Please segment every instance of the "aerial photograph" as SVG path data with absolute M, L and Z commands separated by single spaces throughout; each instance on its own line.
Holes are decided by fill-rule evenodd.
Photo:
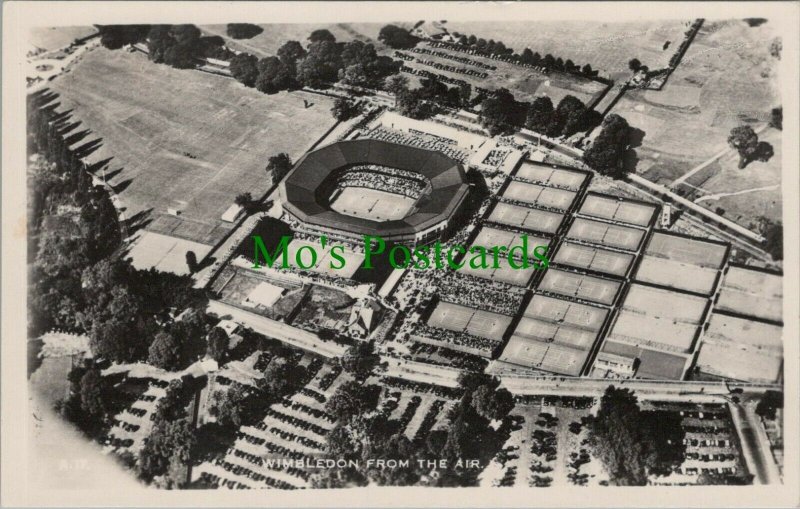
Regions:
M 27 356 L 29 469 L 36 481 L 59 488 L 80 488 L 99 470 L 118 472 L 116 479 L 153 490 L 360 490 L 381 486 L 569 489 L 632 486 L 783 485 L 784 481 L 784 205 L 782 197 L 783 115 L 781 77 L 784 31 L 773 17 L 657 19 L 507 21 L 444 19 L 393 20 L 389 10 L 383 22 L 262 23 L 239 16 L 212 24 L 97 24 L 34 27 L 25 38 L 26 138 L 27 261 Z M 84 455 L 69 456 L 73 440 L 81 441 Z

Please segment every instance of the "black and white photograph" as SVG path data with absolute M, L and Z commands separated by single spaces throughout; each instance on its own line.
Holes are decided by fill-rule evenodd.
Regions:
M 8 2 L 3 7 L 2 506 L 237 506 L 368 507 L 733 506 L 798 506 L 798 474 L 798 138 L 799 2 L 713 3 L 206 2 Z

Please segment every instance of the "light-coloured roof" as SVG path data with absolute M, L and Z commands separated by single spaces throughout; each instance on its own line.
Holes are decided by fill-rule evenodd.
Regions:
M 262 282 L 247 295 L 246 300 L 253 303 L 267 307 L 273 306 L 280 298 L 285 290 L 285 289 L 267 282 Z

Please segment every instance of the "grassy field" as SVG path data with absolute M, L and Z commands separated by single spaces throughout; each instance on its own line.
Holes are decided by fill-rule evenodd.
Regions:
M 301 92 L 266 95 L 227 79 L 198 72 L 178 70 L 149 62 L 144 55 L 98 49 L 91 52 L 70 72 L 54 82 L 53 88 L 60 96 L 61 110 L 71 110 L 74 120 L 82 122 L 80 129 L 90 129 L 92 134 L 83 141 L 100 137 L 103 145 L 89 157 L 91 162 L 108 160 L 107 174 L 130 218 L 144 211 L 149 230 L 207 244 L 216 243 L 231 227 L 219 219 L 238 193 L 250 192 L 257 197 L 268 188 L 269 180 L 264 170 L 268 157 L 286 151 L 295 161 L 335 122 L 329 111 L 332 103 L 328 98 Z M 180 210 L 180 217 L 167 214 L 168 207 Z M 304 108 L 304 99 L 313 104 Z
M 527 47 L 543 56 L 548 53 L 565 60 L 569 59 L 581 66 L 588 63 L 603 76 L 614 78 L 629 75 L 628 61 L 635 57 L 652 69 L 665 67 L 675 48 L 683 39 L 687 20 L 669 21 L 642 21 L 623 23 L 595 23 L 583 21 L 513 22 L 450 22 L 446 25 L 449 31 L 500 41 L 520 53 Z M 665 51 L 663 47 L 668 40 L 671 44 Z
M 366 43 L 374 43 L 377 49 L 386 50 L 377 40 L 378 33 L 384 24 L 374 23 L 342 23 L 340 24 L 262 24 L 258 25 L 265 30 L 260 34 L 250 39 L 235 40 L 227 36 L 226 25 L 200 25 L 201 30 L 210 35 L 219 35 L 226 39 L 226 43 L 233 49 L 250 53 L 260 57 L 274 55 L 277 51 L 286 41 L 295 40 L 306 46 L 308 42 L 307 38 L 312 31 L 319 29 L 327 29 L 334 35 L 337 41 L 346 42 L 353 40 L 360 40 Z
M 638 162 L 636 171 L 652 181 L 668 185 L 695 166 L 711 158 L 727 147 L 727 137 L 732 127 L 743 124 L 752 124 L 755 130 L 766 123 L 771 109 L 781 103 L 777 80 L 778 60 L 769 54 L 769 46 L 775 36 L 769 22 L 757 27 L 750 27 L 744 21 L 733 20 L 718 22 L 706 22 L 662 91 L 629 91 L 611 111 L 626 118 L 632 126 L 645 131 L 642 146 L 637 148 Z M 712 195 L 780 185 L 780 133 L 765 131 L 761 136 L 773 145 L 776 155 L 767 163 L 753 163 L 743 171 L 736 169 L 736 155 L 729 153 L 689 180 L 689 184 L 702 188 L 701 195 Z M 720 207 L 727 211 L 725 216 L 747 227 L 753 215 L 780 216 L 780 190 L 775 188 L 732 196 L 706 198 L 698 203 L 713 209 Z M 690 189 L 681 186 L 684 193 Z
M 58 49 L 68 45 L 78 38 L 86 37 L 96 32 L 96 28 L 92 26 L 73 26 L 69 27 L 33 27 L 30 31 L 28 38 L 28 42 L 33 46 L 49 51 Z

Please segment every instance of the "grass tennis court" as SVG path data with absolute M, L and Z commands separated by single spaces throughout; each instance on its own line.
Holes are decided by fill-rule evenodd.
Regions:
M 566 296 L 595 302 L 607 305 L 612 305 L 620 288 L 620 283 L 591 276 L 576 274 L 555 269 L 548 269 L 537 289 Z
M 599 248 L 581 245 L 568 242 L 564 242 L 560 247 L 553 260 L 557 263 L 571 266 L 619 276 L 624 276 L 627 272 L 633 261 L 634 257 L 632 254 L 620 253 Z
M 504 202 L 498 202 L 487 220 L 497 223 L 529 230 L 542 232 L 551 234 L 556 232 L 563 221 L 564 215 L 562 214 L 524 207 Z
M 698 328 L 697 324 L 676 321 L 672 317 L 655 314 L 644 314 L 628 309 L 623 309 L 619 314 L 609 334 L 608 339 L 625 343 L 676 352 L 686 352 L 690 350 Z
M 588 350 L 594 342 L 597 336 L 597 332 L 575 327 L 566 326 L 529 317 L 522 317 L 513 334 L 545 342 L 554 342 L 574 348 L 582 350 Z
M 641 243 L 645 231 L 640 229 L 610 224 L 578 217 L 574 220 L 572 225 L 567 233 L 567 238 L 574 239 L 610 247 L 636 251 Z
M 463 332 L 488 339 L 501 340 L 504 333 L 512 321 L 511 317 L 442 301 L 437 304 L 427 322 L 430 326 L 459 332 Z
M 645 250 L 645 254 L 665 258 L 686 264 L 717 269 L 724 263 L 728 249 L 727 245 L 707 241 L 700 239 L 673 235 L 661 232 L 654 232 Z
M 495 246 L 503 246 L 509 248 L 516 246 L 522 246 L 522 234 L 517 233 L 484 226 L 482 227 L 471 246 L 482 246 L 488 251 Z M 528 258 L 535 260 L 534 255 L 534 251 L 537 246 L 549 246 L 549 240 L 543 237 L 534 235 L 527 235 L 528 251 Z M 491 253 L 488 253 L 487 259 L 491 259 Z
M 783 360 L 780 356 L 764 355 L 753 352 L 746 353 L 737 348 L 729 348 L 717 344 L 703 343 L 697 361 L 697 365 L 702 372 L 737 380 L 753 382 L 772 383 L 779 382 L 782 376 Z
M 407 216 L 414 207 L 416 200 L 409 197 L 379 190 L 359 187 L 345 187 L 331 203 L 332 209 L 343 214 L 374 221 L 387 221 L 401 219 Z
M 169 272 L 180 275 L 190 274 L 186 259 L 186 254 L 189 250 L 194 252 L 199 261 L 211 250 L 210 246 L 153 232 L 141 231 L 138 239 L 129 250 L 128 254 L 134 267 L 138 269 L 145 270 L 152 268 L 164 272 Z
M 556 209 L 565 211 L 569 209 L 576 196 L 575 192 L 512 180 L 502 195 L 504 198 L 543 207 Z
M 300 239 L 294 239 L 289 244 L 287 248 L 287 254 L 289 262 L 292 266 L 296 266 L 296 261 L 297 251 L 304 246 L 308 246 L 314 249 L 317 254 L 317 263 L 311 270 L 339 277 L 351 278 L 361 266 L 364 259 L 364 255 L 360 253 L 356 253 L 351 250 L 346 249 L 342 253 L 339 249 L 336 254 L 340 254 L 345 261 L 344 267 L 338 270 L 332 269 L 330 265 L 332 261 L 336 266 L 341 266 L 340 262 L 330 257 L 330 253 L 331 245 L 324 250 L 318 242 L 312 242 Z M 301 253 L 300 258 L 304 264 L 309 265 L 313 262 L 311 253 L 311 249 L 306 249 Z
M 529 161 L 524 161 L 514 176 L 523 179 L 549 186 L 567 189 L 573 191 L 578 191 L 581 187 L 588 176 L 583 173 L 556 168 L 546 165 Z
M 783 351 L 783 330 L 782 326 L 716 313 L 712 313 L 708 328 L 703 337 L 704 343 L 712 342 L 732 348 L 754 351 L 769 352 L 775 355 L 781 356 Z
M 587 305 L 563 300 L 539 294 L 535 294 L 523 314 L 525 316 L 583 328 L 596 331 L 600 329 L 608 314 L 607 309 Z
M 545 343 L 520 336 L 514 335 L 509 341 L 498 360 L 508 363 L 569 376 L 579 376 L 588 355 L 588 351 L 571 348 L 555 343 Z
M 697 324 L 701 322 L 708 302 L 706 298 L 635 283 L 630 286 L 623 307 L 645 315 L 667 319 L 671 321 Z M 645 332 L 651 332 L 648 328 Z
M 777 322 L 782 322 L 783 277 L 779 275 L 740 267 L 730 267 L 728 271 L 724 276 L 716 305 L 717 309 Z
M 466 265 L 458 271 L 473 276 L 485 279 L 498 281 L 522 287 L 526 287 L 532 278 L 536 270 L 532 267 L 519 269 L 515 269 L 509 265 L 507 258 L 499 258 L 499 268 L 495 269 L 493 268 L 481 269 L 483 268 L 474 269 Z
M 657 208 L 655 205 L 649 205 L 588 193 L 579 211 L 580 213 L 589 216 L 627 223 L 632 225 L 645 226 L 649 225 Z
M 642 258 L 635 276 L 637 281 L 660 285 L 710 296 L 713 291 L 719 274 L 718 269 L 702 267 L 679 262 L 674 260 L 645 255 Z

